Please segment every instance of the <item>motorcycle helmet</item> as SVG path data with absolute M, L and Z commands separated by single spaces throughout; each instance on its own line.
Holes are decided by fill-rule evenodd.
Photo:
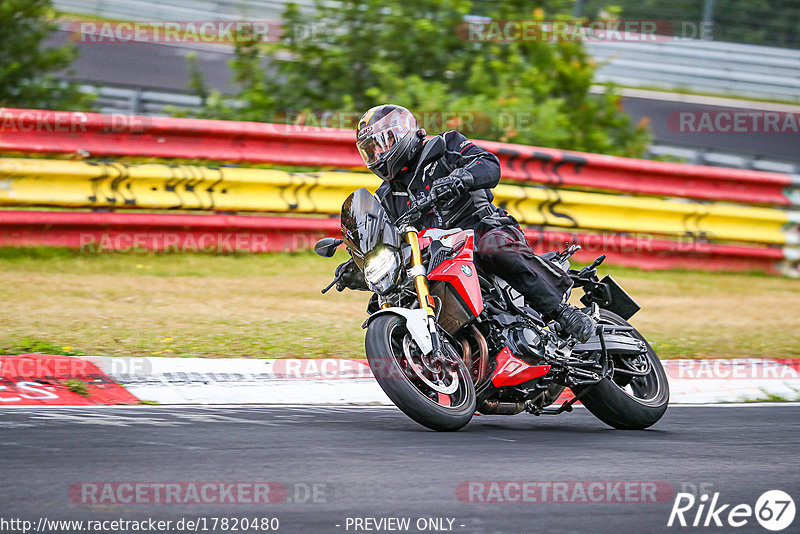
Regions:
M 359 152 L 368 169 L 384 180 L 391 180 L 404 171 L 418 151 L 425 136 L 425 131 L 418 128 L 416 119 L 408 109 L 397 105 L 386 104 L 371 108 L 361 118 L 358 123 L 356 145 Z

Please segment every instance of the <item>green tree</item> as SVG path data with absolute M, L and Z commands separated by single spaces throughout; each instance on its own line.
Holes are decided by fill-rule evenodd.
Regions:
M 93 97 L 80 93 L 76 85 L 65 83 L 57 79 L 54 73 L 68 67 L 77 55 L 77 51 L 73 45 L 45 49 L 44 42 L 56 28 L 51 0 L 0 0 L 0 107 L 25 107 L 45 109 L 74 110 L 87 109 Z
M 544 11 L 537 6 L 562 12 L 567 19 L 572 2 L 515 0 L 475 6 L 468 0 L 342 0 L 336 5 L 320 2 L 312 15 L 290 4 L 284 15 L 285 33 L 278 43 L 238 42 L 232 67 L 244 107 L 226 107 L 218 94 L 207 98 L 206 116 L 261 121 L 304 121 L 311 125 L 314 111 L 327 110 L 361 112 L 384 101 L 400 104 L 423 116 L 428 112 L 451 112 L 476 119 L 471 132 L 462 120 L 434 122 L 439 131 L 452 127 L 476 138 L 631 156 L 641 155 L 649 139 L 644 127 L 635 127 L 621 110 L 612 87 L 605 94 L 589 94 L 596 66 L 578 40 L 552 42 L 548 39 L 505 40 L 492 33 L 492 25 L 483 26 L 484 31 L 470 33 L 464 17 L 478 13 L 495 21 L 522 20 L 545 21 Z

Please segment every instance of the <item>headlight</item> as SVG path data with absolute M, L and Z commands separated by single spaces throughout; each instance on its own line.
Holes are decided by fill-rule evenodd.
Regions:
M 400 261 L 398 253 L 388 248 L 384 248 L 366 258 L 364 272 L 365 278 L 369 285 L 371 290 L 381 295 L 391 290 L 399 279 L 400 271 Z

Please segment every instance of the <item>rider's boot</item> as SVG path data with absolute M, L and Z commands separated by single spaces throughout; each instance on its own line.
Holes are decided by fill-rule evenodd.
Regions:
M 594 320 L 579 309 L 567 303 L 563 303 L 559 308 L 556 318 L 557 323 L 570 335 L 582 342 L 586 342 L 592 335 L 596 329 L 596 324 Z

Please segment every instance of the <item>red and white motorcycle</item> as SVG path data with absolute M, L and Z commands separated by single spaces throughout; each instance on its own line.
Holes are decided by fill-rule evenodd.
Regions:
M 376 198 L 364 188 L 348 196 L 341 209 L 342 239 L 324 238 L 314 248 L 319 255 L 330 258 L 343 241 L 374 295 L 369 302 L 365 350 L 372 372 L 385 393 L 405 414 L 426 427 L 444 432 L 464 428 L 476 411 L 482 414 L 514 415 L 526 411 L 535 415 L 568 413 L 577 400 L 602 421 L 619 429 L 644 429 L 656 423 L 668 409 L 669 389 L 666 374 L 654 350 L 637 330 L 626 321 L 641 308 L 609 275 L 599 280 L 595 270 L 606 256 L 599 257 L 593 264 L 578 271 L 570 268 L 569 259 L 580 247 L 574 245 L 561 252 L 544 254 L 544 258 L 562 267 L 584 292 L 581 301 L 599 325 L 592 338 L 583 344 L 563 332 L 555 322 L 548 323 L 503 279 L 478 272 L 474 263 L 474 235 L 472 230 L 430 228 L 420 231 L 412 224 L 436 204 L 434 196 L 413 205 L 403 217 L 392 223 Z M 556 408 L 551 407 L 567 387 L 576 395 Z M 339 280 L 338 276 L 323 292 Z

